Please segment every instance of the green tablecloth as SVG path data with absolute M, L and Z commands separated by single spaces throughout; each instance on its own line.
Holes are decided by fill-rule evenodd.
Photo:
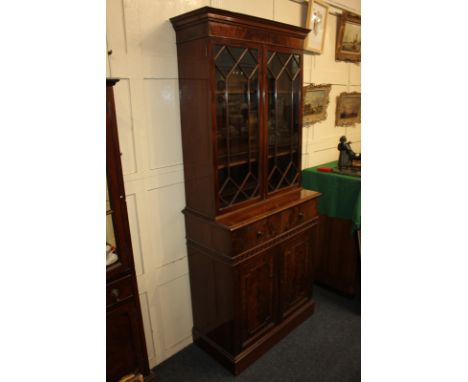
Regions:
M 302 187 L 322 193 L 322 195 L 319 199 L 318 204 L 318 210 L 319 214 L 337 218 L 352 220 L 354 224 L 355 229 L 360 229 L 361 219 L 361 178 L 329 172 L 319 172 L 316 168 L 323 167 L 337 167 L 337 161 L 310 168 L 304 169 L 302 173 Z

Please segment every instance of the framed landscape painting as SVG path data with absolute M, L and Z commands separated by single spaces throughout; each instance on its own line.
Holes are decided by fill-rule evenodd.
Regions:
M 361 93 L 355 92 L 350 93 L 342 93 L 337 97 L 336 114 L 336 126 L 346 126 L 353 125 L 361 122 Z
M 327 109 L 329 102 L 329 96 L 331 88 L 331 85 L 328 84 L 318 85 L 311 84 L 311 85 L 304 87 L 304 92 L 303 123 L 304 125 L 311 124 L 327 119 Z
M 320 1 L 314 0 L 309 0 L 308 10 L 307 15 L 306 28 L 311 30 L 306 39 L 304 43 L 304 50 L 315 53 L 322 53 L 327 22 L 328 14 L 328 6 Z
M 336 46 L 335 59 L 344 61 L 357 62 L 361 62 L 361 17 L 345 11 L 342 14 L 339 18 L 337 26 L 337 35 Z

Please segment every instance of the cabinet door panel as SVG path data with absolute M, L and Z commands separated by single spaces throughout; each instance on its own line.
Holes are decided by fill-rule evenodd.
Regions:
M 214 44 L 213 49 L 213 56 L 215 72 L 216 122 L 217 146 L 218 205 L 220 209 L 226 208 L 243 201 L 260 197 L 260 180 L 259 171 L 260 149 L 260 64 L 260 51 L 258 47 L 238 47 L 230 45 L 222 45 Z
M 133 301 L 122 305 L 115 309 L 109 310 L 107 314 L 106 329 L 106 378 L 107 382 L 114 382 L 125 375 L 134 372 L 145 372 L 145 355 L 142 349 L 140 328 L 139 325 L 139 313 Z
M 280 291 L 281 311 L 283 319 L 306 301 L 311 298 L 312 288 L 313 244 L 315 242 L 316 226 L 315 227 L 291 239 L 280 245 L 279 257 L 280 267 Z
M 300 168 L 300 128 L 300 115 L 302 84 L 302 55 L 295 53 L 286 53 L 268 50 L 267 56 L 268 136 L 268 158 L 267 191 L 271 193 L 283 188 L 299 184 Z
M 115 107 L 113 89 L 109 80 L 106 87 L 106 172 L 107 176 L 106 211 L 106 251 L 109 264 L 107 267 L 107 278 L 115 277 L 119 274 L 123 274 L 131 270 L 132 264 L 132 249 L 131 245 L 125 197 L 125 191 L 122 174 L 122 170 L 120 158 L 120 152 L 116 121 Z
M 240 291 L 240 323 L 241 345 L 245 347 L 260 336 L 273 325 L 274 317 L 275 287 L 274 289 L 274 267 L 273 252 L 267 251 L 257 255 L 251 260 L 239 267 Z

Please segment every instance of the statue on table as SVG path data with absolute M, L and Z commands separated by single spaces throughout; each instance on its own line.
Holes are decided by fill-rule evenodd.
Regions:
M 350 146 L 351 142 L 347 142 L 346 136 L 342 136 L 340 139 L 340 142 L 337 147 L 340 152 L 338 162 L 338 166 L 339 170 L 353 167 L 352 160 L 361 160 L 361 155 L 354 153 Z

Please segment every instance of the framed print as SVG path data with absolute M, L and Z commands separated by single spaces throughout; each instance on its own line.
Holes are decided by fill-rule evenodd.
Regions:
M 362 122 L 361 121 L 361 93 L 355 92 L 350 93 L 342 93 L 337 97 L 336 114 L 336 126 L 347 126 Z
M 337 34 L 335 60 L 359 62 L 361 61 L 361 17 L 345 11 L 343 11 L 342 15 L 339 16 L 339 20 L 337 24 Z
M 303 89 L 304 98 L 303 115 L 303 125 L 311 124 L 325 120 L 327 117 L 327 109 L 329 102 L 329 96 L 331 88 L 331 85 L 327 84 L 317 85 L 312 84 L 307 86 Z
M 327 22 L 328 14 L 328 6 L 320 1 L 314 0 L 309 0 L 308 10 L 307 14 L 306 27 L 311 30 L 308 35 L 304 43 L 304 50 L 311 52 L 318 53 L 322 53 Z

